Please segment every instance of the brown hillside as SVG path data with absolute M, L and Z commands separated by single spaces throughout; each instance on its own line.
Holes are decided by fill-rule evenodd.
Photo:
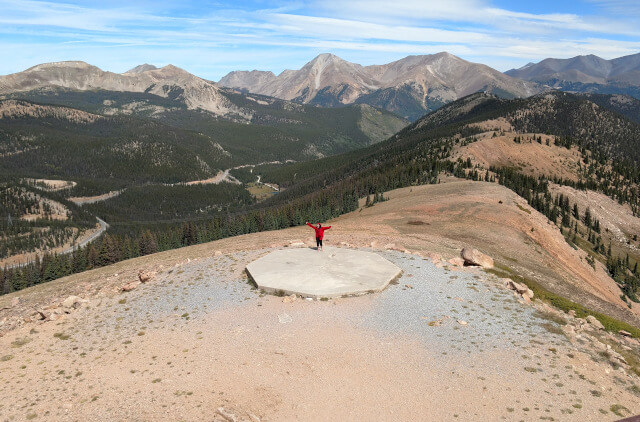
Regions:
M 554 136 L 534 133 L 520 133 L 512 132 L 509 127 L 505 128 L 501 125 L 495 125 L 490 122 L 482 122 L 480 127 L 489 131 L 476 135 L 477 142 L 455 148 L 452 156 L 454 160 L 460 158 L 464 160 L 471 158 L 472 163 L 479 165 L 484 168 L 495 167 L 515 167 L 525 175 L 555 177 L 577 181 L 580 167 L 585 166 L 580 153 L 576 148 L 568 149 L 554 145 Z M 516 143 L 513 139 L 517 137 L 521 138 L 521 143 Z M 493 126 L 499 127 L 501 131 L 493 130 Z M 542 143 L 536 142 L 540 136 Z M 550 145 L 545 145 L 548 140 Z

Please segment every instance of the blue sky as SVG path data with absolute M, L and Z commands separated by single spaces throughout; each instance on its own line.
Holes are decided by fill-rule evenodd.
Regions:
M 92 0 L 39 1 L 29 0 L 0 0 L 0 75 L 17 72 L 39 63 L 66 60 L 82 60 L 113 72 L 123 72 L 136 65 L 146 62 L 161 66 L 171 63 L 205 78 L 216 80 L 232 70 L 270 70 L 278 73 L 285 69 L 297 69 L 320 53 L 331 52 L 347 60 L 365 65 L 386 63 L 413 54 L 429 54 L 446 51 L 471 61 L 484 63 L 502 71 L 548 57 L 566 58 L 581 54 L 595 54 L 608 59 L 640 52 L 640 0 L 526 1 L 482 0 L 386 0 L 256 1 Z

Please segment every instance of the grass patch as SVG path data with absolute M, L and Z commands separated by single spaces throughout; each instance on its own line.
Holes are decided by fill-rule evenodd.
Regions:
M 0 358 L 0 362 L 5 362 L 10 360 L 14 358 L 14 356 L 12 355 L 5 355 L 1 357 Z
M 25 338 L 16 338 L 11 344 L 12 347 L 15 348 L 21 347 L 27 344 L 32 341 L 32 339 L 27 337 L 23 337 Z
M 625 413 L 630 414 L 630 413 L 629 409 L 621 405 L 617 404 L 614 404 L 610 406 L 610 411 L 616 415 L 620 417 L 624 417 Z
M 516 201 L 516 206 L 522 211 L 528 213 L 526 214 L 531 214 L 531 210 L 528 209 L 522 206 L 518 203 Z
M 69 336 L 71 335 L 60 332 L 61 333 L 56 333 L 52 336 L 60 340 L 67 340 L 71 337 Z
M 628 331 L 634 338 L 640 338 L 640 329 L 609 316 L 589 309 L 568 299 L 551 292 L 543 287 L 534 280 L 514 274 L 510 268 L 504 265 L 496 264 L 493 269 L 485 269 L 486 272 L 496 275 L 499 277 L 509 278 L 519 283 L 523 283 L 534 292 L 534 298 L 548 303 L 558 309 L 564 312 L 574 310 L 577 318 L 585 318 L 589 315 L 592 315 L 601 322 L 607 331 L 616 333 L 620 330 Z

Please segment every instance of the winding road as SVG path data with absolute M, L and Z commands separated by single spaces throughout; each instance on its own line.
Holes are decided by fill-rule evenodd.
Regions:
M 60 252 L 57 252 L 58 255 L 67 254 L 71 253 L 79 248 L 84 247 L 98 238 L 103 234 L 104 234 L 109 227 L 109 224 L 97 216 L 96 218 L 100 226 L 98 230 L 93 233 L 88 237 L 80 242 Z M 10 269 L 15 268 L 19 268 L 26 265 L 32 261 L 28 261 L 26 262 L 9 265 L 5 268 Z

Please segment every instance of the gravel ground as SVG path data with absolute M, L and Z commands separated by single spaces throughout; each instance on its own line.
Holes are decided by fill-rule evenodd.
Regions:
M 250 414 L 262 420 L 396 420 L 419 419 L 444 420 L 612 420 L 639 410 L 636 379 L 594 360 L 566 340 L 556 324 L 544 318 L 532 307 L 523 305 L 492 276 L 475 269 L 447 269 L 415 255 L 388 251 L 379 253 L 403 269 L 402 277 L 382 293 L 323 301 L 297 300 L 290 304 L 252 288 L 243 272 L 245 265 L 269 251 L 264 249 L 194 260 L 162 271 L 154 280 L 129 293 L 95 299 L 85 307 L 63 319 L 34 327 L 25 327 L 0 339 L 0 365 L 0 420 L 219 420 L 217 409 L 221 406 L 250 420 Z

